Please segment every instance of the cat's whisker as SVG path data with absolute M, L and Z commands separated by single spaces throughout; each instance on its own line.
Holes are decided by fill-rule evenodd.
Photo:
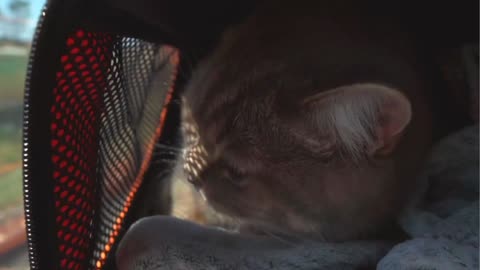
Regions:
M 155 148 L 160 149 L 167 149 L 178 152 L 180 152 L 184 149 L 182 147 L 178 147 L 164 144 L 160 143 L 156 143 L 155 146 Z
M 206 196 L 202 190 L 200 190 L 198 191 L 201 197 L 204 201 L 207 201 L 207 197 Z
M 293 243 L 293 242 L 286 239 L 285 238 L 275 234 L 267 230 L 262 230 L 260 231 L 264 233 L 268 236 L 272 238 L 290 246 L 293 247 L 297 246 L 297 244 Z
M 172 148 L 177 149 L 181 148 L 173 145 L 160 142 L 158 142 L 154 144 L 156 145 L 154 146 L 160 146 Z
M 167 156 L 163 155 L 161 156 L 156 156 L 152 157 L 153 162 L 154 161 L 161 160 L 166 161 L 179 162 L 177 158 L 173 156 Z
M 181 151 L 176 151 L 169 149 L 163 149 L 159 148 L 155 153 L 154 151 L 154 155 L 158 155 L 167 154 L 177 155 L 181 153 Z
M 173 170 L 166 170 L 162 171 L 159 175 L 158 173 L 157 177 L 164 177 L 171 174 L 172 172 L 173 174 Z
M 164 147 L 161 146 L 157 147 L 157 149 L 168 150 L 173 151 L 171 152 L 182 153 L 184 149 L 184 147 L 183 146 L 179 147 L 175 146 L 168 146 Z
M 170 169 L 166 169 L 164 170 L 163 170 L 154 176 L 154 177 L 158 179 L 162 179 L 168 176 L 169 176 L 174 173 L 174 170 Z
M 178 98 L 174 99 L 173 98 L 170 102 L 170 104 L 181 105 L 181 100 Z
M 182 150 L 177 150 L 167 149 L 157 148 L 155 152 L 154 151 L 154 155 L 159 155 L 166 154 L 170 155 L 179 156 L 182 154 Z
M 177 162 L 176 160 L 172 159 L 162 159 L 164 158 L 158 159 L 159 158 L 155 159 L 151 162 L 154 164 L 166 163 L 167 164 L 176 164 Z

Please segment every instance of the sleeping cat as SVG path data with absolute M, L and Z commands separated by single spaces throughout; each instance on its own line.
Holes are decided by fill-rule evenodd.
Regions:
M 185 90 L 182 100 L 182 128 L 184 147 L 180 163 L 185 176 L 216 214 L 235 221 L 243 231 L 261 231 L 273 234 L 291 235 L 331 241 L 341 241 L 366 237 L 389 225 L 405 206 L 416 185 L 415 176 L 430 145 L 430 114 L 425 91 L 431 88 L 426 70 L 421 61 L 420 49 L 395 15 L 387 9 L 378 10 L 359 1 L 265 1 L 243 23 L 233 26 L 225 32 L 216 49 L 201 62 Z

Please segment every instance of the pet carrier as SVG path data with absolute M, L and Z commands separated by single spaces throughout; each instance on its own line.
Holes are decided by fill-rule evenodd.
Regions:
M 189 69 L 185 62 L 171 45 L 186 51 L 194 44 L 189 37 L 195 38 L 197 56 L 202 53 L 198 48 L 207 48 L 211 37 L 206 35 L 199 36 L 196 29 L 186 38 L 172 34 L 166 30 L 141 21 L 126 12 L 110 6 L 105 1 L 49 1 L 43 9 L 33 43 L 26 85 L 24 119 L 24 196 L 30 264 L 32 269 L 80 269 L 105 268 L 124 228 L 128 228 L 130 209 L 135 204 L 141 204 L 136 198 L 148 169 L 155 143 L 158 139 L 169 140 L 176 128 L 178 107 L 174 101 Z M 240 13 L 243 8 L 229 7 L 225 9 L 237 8 L 233 14 L 214 12 L 220 5 L 196 7 L 190 3 L 194 10 L 183 11 L 197 21 L 196 28 L 213 28 L 226 23 Z M 187 4 L 177 0 L 174 5 L 157 8 L 161 17 L 162 11 L 180 9 Z M 176 26 L 183 28 L 182 21 L 171 18 Z M 209 20 L 199 19 L 198 11 Z
M 114 250 L 126 228 L 140 216 L 146 203 L 143 194 L 162 166 L 149 167 L 156 142 L 175 143 L 178 121 L 178 95 L 196 61 L 208 52 L 224 27 L 242 18 L 250 9 L 255 1 L 188 1 L 68 0 L 50 0 L 45 6 L 39 21 L 33 43 L 27 75 L 24 114 L 24 146 L 23 157 L 25 214 L 31 269 L 114 269 Z

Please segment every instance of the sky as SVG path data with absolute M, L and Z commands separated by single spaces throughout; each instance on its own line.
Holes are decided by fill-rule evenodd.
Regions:
M 22 36 L 23 39 L 27 40 L 32 38 L 37 21 L 40 15 L 40 12 L 46 0 L 29 0 L 30 4 L 30 15 L 28 19 L 29 23 Z M 0 9 L 3 14 L 7 17 L 11 16 L 8 6 L 10 2 L 10 0 L 0 0 Z M 1 24 L 0 26 L 0 32 L 1 30 Z M 0 24 L 2 23 L 0 20 Z

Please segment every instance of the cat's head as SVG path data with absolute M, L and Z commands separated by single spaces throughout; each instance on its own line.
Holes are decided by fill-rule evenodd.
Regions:
M 184 94 L 182 123 L 185 142 L 183 161 L 187 177 L 217 211 L 237 218 L 241 221 L 275 231 L 327 235 L 333 239 L 345 239 L 353 227 L 363 231 L 362 226 L 375 226 L 398 209 L 403 194 L 399 191 L 401 184 L 395 177 L 393 155 L 402 145 L 402 137 L 412 118 L 412 104 L 400 87 L 411 85 L 412 74 L 403 61 L 402 38 L 392 41 L 391 27 L 373 38 L 368 26 L 362 28 L 355 24 L 349 24 L 350 35 L 346 35 L 347 27 L 343 22 L 338 30 L 327 20 L 323 23 L 308 17 L 284 19 L 287 13 L 274 17 L 256 17 L 247 24 L 225 34 L 225 38 L 215 52 L 198 67 Z
M 382 202 L 391 207 L 389 196 L 395 189 L 391 156 L 411 118 L 411 109 L 409 100 L 398 91 L 383 85 L 368 83 L 361 83 L 343 86 L 298 99 L 287 100 L 273 96 L 238 97 L 229 103 L 211 103 L 216 109 L 210 107 L 196 108 L 193 113 L 187 99 L 183 104 L 183 132 L 185 140 L 183 164 L 188 180 L 194 184 L 216 210 L 245 222 L 284 232 L 311 233 L 328 230 L 342 230 L 342 228 L 322 228 L 323 223 L 330 224 L 338 218 L 347 218 L 336 222 L 340 224 L 355 223 L 355 217 L 362 212 L 368 215 L 366 208 L 378 209 L 379 213 L 392 210 L 375 203 Z M 341 215 L 334 211 L 344 211 Z

